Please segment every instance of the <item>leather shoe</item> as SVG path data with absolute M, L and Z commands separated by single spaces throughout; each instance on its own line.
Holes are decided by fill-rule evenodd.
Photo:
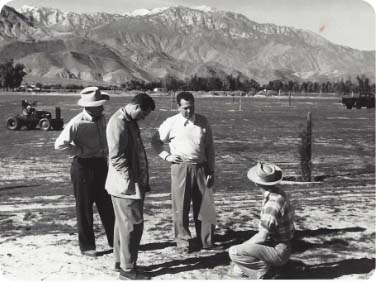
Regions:
M 85 250 L 87 251 L 82 251 L 82 255 L 92 257 L 97 257 L 97 253 L 96 250 Z
M 122 280 L 150 280 L 150 277 L 143 274 L 134 269 L 133 269 L 130 271 L 125 271 L 121 269 L 120 270 L 119 279 Z
M 176 249 L 179 254 L 189 254 L 190 252 L 190 250 L 188 246 L 186 247 L 177 247 Z
M 212 245 L 207 246 L 201 248 L 203 249 L 206 250 L 223 250 L 223 247 L 221 245 L 217 245 L 214 244 Z
M 233 263 L 231 263 L 227 274 L 232 278 L 235 279 L 249 279 L 248 275 L 241 269 L 236 265 Z

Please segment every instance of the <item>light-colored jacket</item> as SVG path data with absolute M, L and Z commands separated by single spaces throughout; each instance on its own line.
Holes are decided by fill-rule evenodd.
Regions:
M 109 194 L 118 197 L 125 198 L 135 194 L 135 182 L 139 183 L 140 189 L 143 194 L 150 190 L 149 186 L 148 163 L 144 147 L 141 139 L 140 132 L 137 122 L 131 119 L 126 113 L 123 107 L 113 114 L 108 123 L 106 133 L 108 145 L 109 157 L 109 169 L 106 181 L 105 187 Z

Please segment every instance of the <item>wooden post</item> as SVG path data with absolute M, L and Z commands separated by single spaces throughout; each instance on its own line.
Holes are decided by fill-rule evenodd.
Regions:
M 311 112 L 308 112 L 306 124 L 306 128 L 300 133 L 301 140 L 300 153 L 300 159 L 301 169 L 303 181 L 307 181 L 307 182 L 311 181 L 312 173 L 312 164 L 311 160 L 312 156 L 312 119 Z

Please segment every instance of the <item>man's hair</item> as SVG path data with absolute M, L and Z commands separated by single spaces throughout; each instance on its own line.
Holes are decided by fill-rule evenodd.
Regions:
M 180 106 L 180 101 L 183 99 L 187 101 L 190 101 L 194 103 L 194 97 L 192 93 L 191 92 L 183 91 L 184 92 L 180 92 L 176 97 L 177 104 Z
M 155 108 L 155 103 L 153 99 L 148 95 L 144 93 L 139 93 L 132 98 L 131 103 L 140 105 L 141 110 L 144 111 L 150 109 L 153 111 Z

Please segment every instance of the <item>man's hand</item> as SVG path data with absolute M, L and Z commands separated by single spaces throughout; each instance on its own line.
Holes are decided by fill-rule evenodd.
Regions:
M 168 155 L 165 159 L 167 161 L 173 163 L 182 163 L 183 161 L 181 157 L 177 155 L 172 154 Z
M 206 179 L 206 185 L 209 189 L 210 188 L 213 186 L 214 182 L 214 175 L 210 174 L 209 174 Z
M 135 194 L 130 195 L 126 195 L 126 198 L 131 199 L 139 200 L 142 199 L 141 191 L 140 188 L 139 183 L 134 183 L 135 189 Z

